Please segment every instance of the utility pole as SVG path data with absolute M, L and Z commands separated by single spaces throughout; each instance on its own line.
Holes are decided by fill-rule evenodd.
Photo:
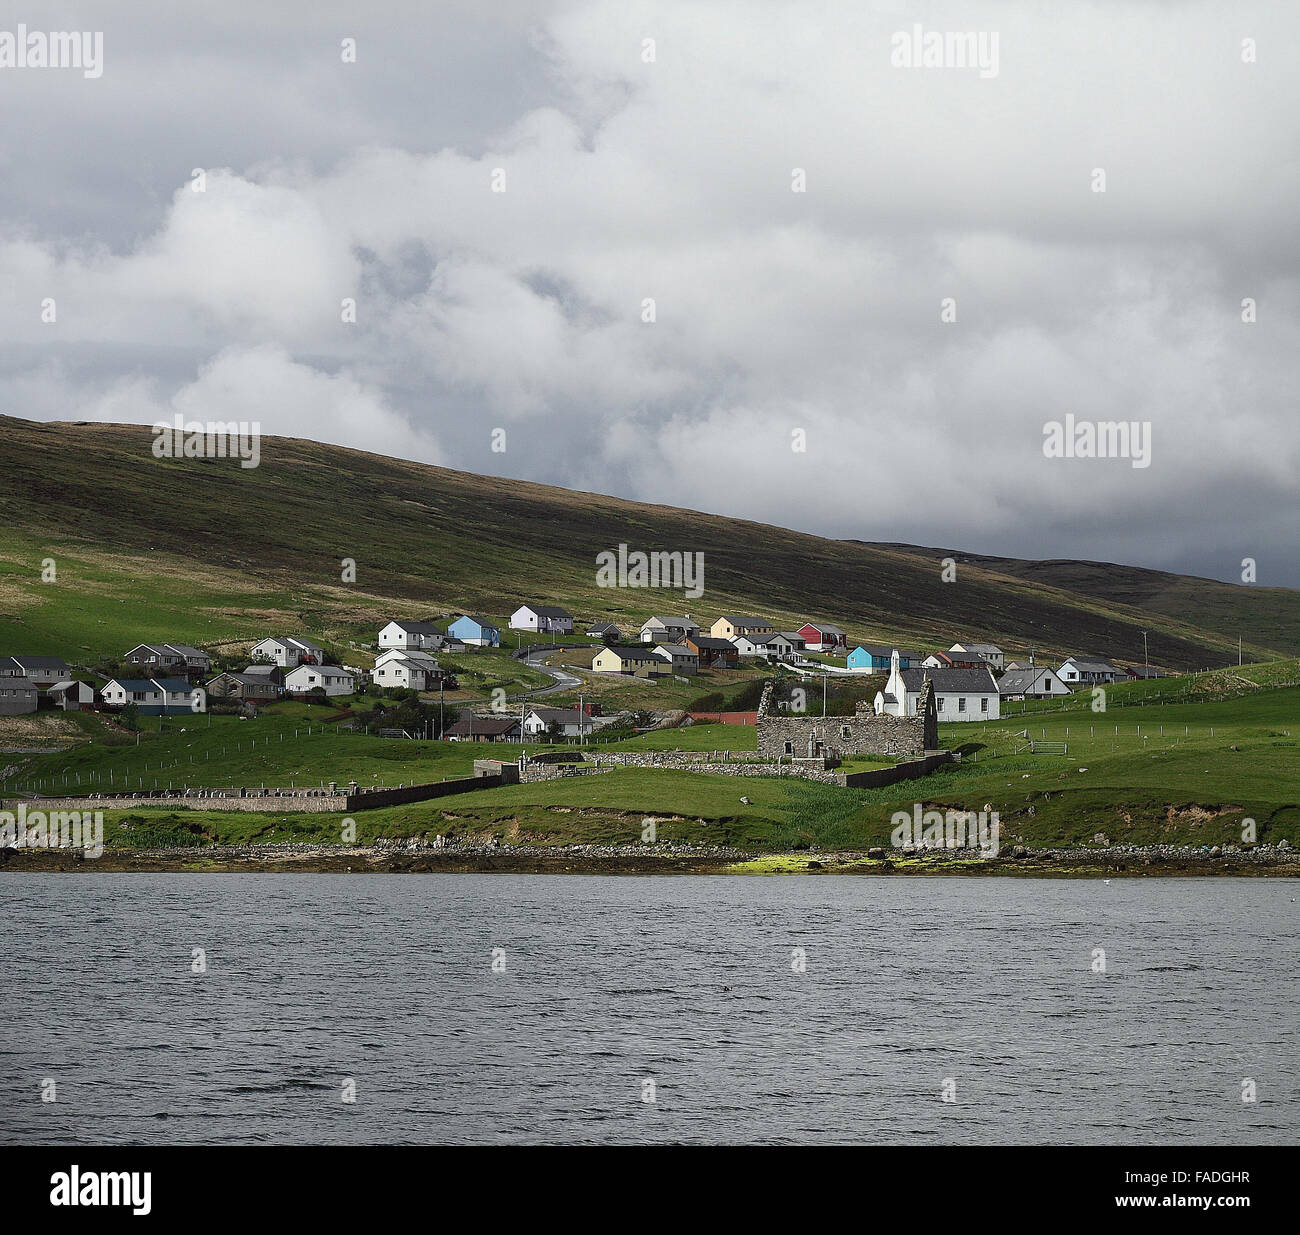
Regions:
M 1144 642 L 1144 667 L 1149 667 L 1147 636 L 1148 632 L 1145 630 L 1142 631 Z

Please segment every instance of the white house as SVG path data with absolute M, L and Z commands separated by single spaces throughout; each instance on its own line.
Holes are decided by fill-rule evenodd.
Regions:
M 998 679 L 998 689 L 1001 697 L 1020 699 L 1053 697 L 1067 694 L 1071 691 L 1049 667 L 1031 667 L 1022 669 L 1010 669 Z
M 661 643 L 654 648 L 654 652 L 671 664 L 673 673 L 684 676 L 695 675 L 699 670 L 699 655 L 693 648 L 683 644 Z
M 523 605 L 512 614 L 509 623 L 510 629 L 527 630 L 555 634 L 572 634 L 574 629 L 573 616 L 562 608 L 530 605 Z
M 380 630 L 378 636 L 378 645 L 379 649 L 433 650 L 440 640 L 440 634 L 431 623 L 393 620 Z
M 1104 658 L 1088 657 L 1071 657 L 1060 666 L 1057 673 L 1061 680 L 1070 688 L 1082 685 L 1110 684 L 1127 675 L 1120 668 Z
M 250 656 L 252 660 L 265 659 L 283 668 L 289 668 L 303 664 L 321 664 L 324 659 L 324 650 L 308 640 L 295 637 L 267 638 L 253 646 Z
M 207 692 L 201 687 L 193 686 L 185 679 L 171 678 L 141 680 L 114 679 L 105 684 L 100 693 L 102 702 L 109 707 L 123 707 L 133 703 L 141 715 L 174 715 L 206 711 Z
M 328 696 L 340 696 L 353 694 L 355 687 L 353 674 L 336 666 L 327 666 L 316 664 L 301 664 L 285 676 L 285 689 L 293 693 L 306 694 L 320 686 Z
M 1004 653 L 994 645 L 986 643 L 973 643 L 956 643 L 948 650 L 952 653 L 965 653 L 968 657 L 973 656 L 988 663 L 993 669 L 1000 671 L 1004 669 Z
M 806 649 L 806 640 L 796 632 L 777 631 L 770 635 L 765 636 L 768 655 L 784 660 L 796 660 Z
M 526 712 L 523 722 L 524 736 L 534 739 L 547 736 L 553 731 L 564 737 L 587 737 L 595 730 L 609 723 L 612 718 L 594 717 L 575 708 L 568 709 L 533 707 Z
M 383 653 L 378 657 L 370 674 L 371 682 L 382 688 L 394 688 L 401 687 L 419 691 L 436 689 L 443 676 L 436 659 L 421 651 L 410 651 L 393 648 Z
M 767 635 L 733 635 L 727 640 L 736 647 L 740 658 L 762 657 L 770 654 L 767 644 Z
M 938 720 L 944 722 L 995 720 L 1000 717 L 1000 696 L 990 668 L 986 666 L 978 669 L 900 669 L 896 650 L 892 657 L 890 676 L 883 691 L 877 693 L 874 703 L 875 713 L 899 716 L 916 714 L 921 691 L 926 680 L 931 680 Z
M 700 625 L 687 616 L 651 616 L 640 628 L 640 640 L 645 643 L 683 643 L 686 639 L 695 637 L 701 633 Z

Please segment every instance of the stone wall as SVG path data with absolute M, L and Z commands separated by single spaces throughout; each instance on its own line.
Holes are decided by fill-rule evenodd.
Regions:
M 898 764 L 891 767 L 867 770 L 861 772 L 836 774 L 836 782 L 844 786 L 861 788 L 878 787 L 924 776 L 945 764 L 953 761 L 954 757 L 948 750 L 929 754 L 920 759 Z
M 916 716 L 876 715 L 870 702 L 859 702 L 853 716 L 815 716 L 769 712 L 772 684 L 765 688 L 759 707 L 757 729 L 758 751 L 769 759 L 787 756 L 806 757 L 820 754 L 837 755 L 862 754 L 895 757 L 921 756 L 938 747 L 937 717 L 931 684 L 928 679 L 922 690 Z

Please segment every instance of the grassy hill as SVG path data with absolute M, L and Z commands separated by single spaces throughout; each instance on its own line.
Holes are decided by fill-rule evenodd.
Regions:
M 244 643 L 274 633 L 309 633 L 342 647 L 373 641 L 378 624 L 392 616 L 435 617 L 468 610 L 503 619 L 525 599 L 568 606 L 576 615 L 638 625 L 648 614 L 690 612 L 702 621 L 728 611 L 757 612 L 786 627 L 817 617 L 842 625 L 853 638 L 935 648 L 960 638 L 993 640 L 1013 654 L 1032 647 L 1045 657 L 1089 650 L 1140 663 L 1143 628 L 1149 632 L 1151 663 L 1182 669 L 1236 663 L 1239 632 L 1248 661 L 1300 654 L 1300 591 L 1239 586 L 1094 563 L 1031 563 L 960 555 L 957 583 L 941 582 L 941 550 L 834 540 L 714 515 L 443 469 L 305 441 L 265 438 L 259 468 L 243 470 L 231 460 L 156 460 L 147 428 L 97 424 L 42 424 L 0 417 L 0 451 L 7 465 L 0 495 L 0 651 L 93 658 L 120 654 L 139 641 L 169 639 L 207 646 Z M 673 590 L 601 589 L 595 584 L 596 555 L 624 543 L 633 549 L 704 552 L 706 592 L 694 601 Z M 356 583 L 341 582 L 342 559 L 356 561 Z M 44 560 L 53 558 L 58 578 L 41 582 Z

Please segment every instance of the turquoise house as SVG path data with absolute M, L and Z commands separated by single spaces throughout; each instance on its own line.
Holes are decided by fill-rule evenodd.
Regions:
M 485 618 L 478 616 L 465 615 L 458 618 L 448 626 L 447 633 L 468 645 L 496 647 L 500 646 L 500 630 Z
M 846 663 L 848 668 L 871 673 L 890 673 L 893 647 L 888 645 L 863 644 L 858 646 L 847 656 Z M 923 658 L 920 653 L 899 648 L 900 669 L 919 667 Z

